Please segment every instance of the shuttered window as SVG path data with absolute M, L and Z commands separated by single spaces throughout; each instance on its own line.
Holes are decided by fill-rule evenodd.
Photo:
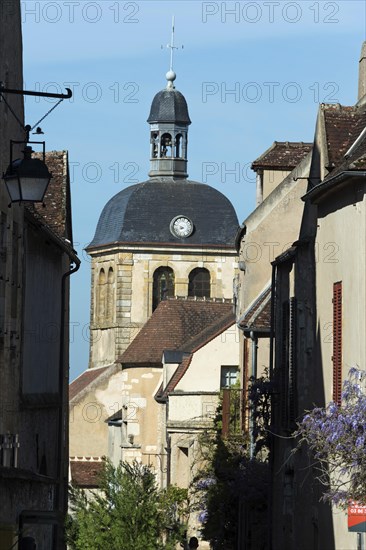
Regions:
M 333 401 L 339 405 L 341 405 L 342 382 L 342 282 L 337 282 L 333 284 Z
M 290 300 L 283 303 L 282 316 L 282 350 L 281 373 L 281 395 L 280 399 L 281 405 L 281 415 L 282 427 L 292 429 L 297 416 L 296 397 L 296 382 L 297 378 L 296 367 L 297 360 L 296 353 L 296 341 L 297 321 L 296 317 L 297 311 L 297 302 L 294 296 Z
M 295 422 L 297 415 L 297 409 L 296 405 L 297 399 L 297 393 L 296 389 L 297 377 L 296 369 L 297 359 L 296 349 L 297 345 L 297 340 L 296 336 L 297 328 L 297 301 L 295 297 L 291 297 L 290 300 L 289 339 L 289 365 L 288 376 L 289 380 L 288 385 L 288 409 L 289 421 L 290 427 Z
M 289 382 L 288 377 L 289 355 L 289 302 L 287 301 L 282 304 L 282 355 L 281 360 L 280 383 L 280 393 L 281 415 L 281 424 L 283 428 L 287 427 L 288 413 L 288 384 Z

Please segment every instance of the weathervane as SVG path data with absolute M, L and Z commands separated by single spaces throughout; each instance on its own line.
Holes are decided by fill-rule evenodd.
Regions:
M 168 88 L 173 88 L 173 81 L 175 80 L 176 76 L 176 75 L 173 68 L 173 60 L 174 50 L 178 50 L 180 48 L 174 44 L 174 37 L 175 27 L 174 29 L 175 19 L 173 15 L 172 17 L 172 26 L 171 39 L 170 43 L 166 47 L 170 49 L 170 68 L 166 76 L 166 77 L 168 81 Z M 183 49 L 184 47 L 182 44 L 181 48 Z M 160 47 L 163 48 L 163 46 Z

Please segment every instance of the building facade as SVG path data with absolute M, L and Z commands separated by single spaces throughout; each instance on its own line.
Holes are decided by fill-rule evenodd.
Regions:
M 348 532 L 346 511 L 321 501 L 325 488 L 317 479 L 316 462 L 304 447 L 295 453 L 296 442 L 291 435 L 306 411 L 316 406 L 323 406 L 331 401 L 341 404 L 342 385 L 352 365 L 364 368 L 365 348 L 364 342 L 365 322 L 364 230 L 365 222 L 364 198 L 365 194 L 365 84 L 366 80 L 364 43 L 360 63 L 359 85 L 360 95 L 355 106 L 321 105 L 319 109 L 307 188 L 303 198 L 304 208 L 297 240 L 273 262 L 272 294 L 275 300 L 272 322 L 273 355 L 271 364 L 275 389 L 273 398 L 271 463 L 272 471 L 272 504 L 271 541 L 273 549 L 320 549 L 331 550 L 356 547 L 359 543 L 356 533 Z
M 67 484 L 68 446 L 67 442 L 68 338 L 69 273 L 71 264 L 78 261 L 72 247 L 70 194 L 67 152 L 47 153 L 46 162 L 53 175 L 43 207 L 27 206 L 20 204 L 11 204 L 4 184 L 0 188 L 0 462 L 0 548 L 23 548 L 35 543 L 38 549 L 65 548 L 63 532 L 64 518 L 67 506 Z M 1 6 L 0 55 L 0 70 L 5 88 L 23 90 L 20 2 L 15 1 Z M 10 140 L 25 141 L 25 132 L 20 123 L 24 121 L 23 99 L 21 95 L 4 94 L 5 100 L 0 101 L 0 173 L 4 173 L 9 163 Z M 21 157 L 20 147 L 14 150 L 14 157 Z

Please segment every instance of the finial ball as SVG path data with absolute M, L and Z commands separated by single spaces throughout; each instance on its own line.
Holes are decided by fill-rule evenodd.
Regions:
M 169 81 L 173 82 L 176 78 L 176 74 L 173 70 L 169 70 L 166 74 L 166 79 Z

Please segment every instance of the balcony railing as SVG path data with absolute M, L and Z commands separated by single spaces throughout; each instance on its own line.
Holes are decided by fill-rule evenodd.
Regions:
M 246 399 L 245 390 L 237 388 L 226 388 L 222 390 L 222 436 L 226 438 L 231 437 L 238 437 L 244 434 L 246 426 Z

